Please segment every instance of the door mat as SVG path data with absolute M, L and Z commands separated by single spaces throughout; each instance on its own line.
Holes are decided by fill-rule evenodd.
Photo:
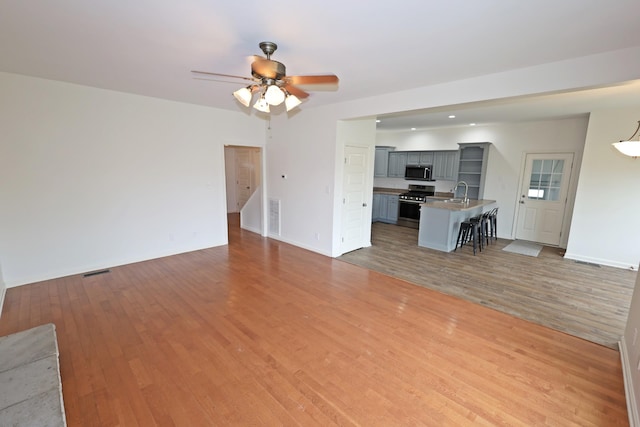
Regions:
M 524 255 L 528 256 L 537 257 L 542 249 L 542 245 L 535 243 L 526 241 L 516 240 L 511 243 L 502 249 L 505 251 Z

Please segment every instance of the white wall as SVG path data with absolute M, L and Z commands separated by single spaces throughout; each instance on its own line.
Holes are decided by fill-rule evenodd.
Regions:
M 267 196 L 282 200 L 282 240 L 334 257 L 340 225 L 339 185 L 342 167 L 339 160 L 345 142 L 338 139 L 337 121 L 402 111 L 608 84 L 640 78 L 640 46 L 623 50 L 585 57 L 314 108 L 313 98 L 290 114 L 272 115 L 266 142 L 263 123 L 254 116 L 13 75 L 0 73 L 0 123 L 2 131 L 0 168 L 0 250 L 5 279 L 9 286 L 227 242 L 223 168 L 223 144 L 265 146 Z M 480 139 L 495 142 L 490 136 Z
M 305 111 L 298 111 L 290 116 L 273 116 L 267 140 L 267 176 L 268 198 L 281 200 L 281 234 L 273 237 L 329 256 L 339 256 L 342 206 L 342 176 L 344 160 L 344 146 L 348 144 L 370 147 L 370 161 L 373 168 L 375 136 L 375 119 L 371 118 L 341 122 L 337 120 L 333 106 L 328 106 Z M 368 187 L 373 188 L 372 175 Z
M 574 152 L 574 170 L 569 192 L 573 195 L 576 188 L 578 172 L 588 123 L 588 119 L 586 117 L 549 121 L 531 122 L 503 125 L 494 125 L 440 129 L 428 131 L 400 132 L 378 132 L 376 145 L 394 146 L 398 150 L 458 150 L 458 142 L 491 142 L 484 193 L 484 199 L 497 200 L 499 208 L 498 237 L 514 239 L 518 202 L 519 186 L 526 153 L 557 152 Z M 401 178 L 375 178 L 375 185 L 396 188 L 407 188 L 407 181 Z M 569 198 L 567 218 L 564 224 L 561 246 L 565 247 L 570 223 L 570 216 L 573 199 Z M 456 183 L 449 181 L 435 181 L 436 191 L 449 192 Z
M 243 207 L 240 211 L 240 227 L 261 235 L 266 235 L 264 229 L 264 210 L 262 201 L 263 197 L 263 191 L 262 186 L 258 186 L 249 198 Z
M 281 200 L 281 228 L 279 236 L 269 235 L 274 238 L 327 255 L 331 254 L 334 206 L 334 186 L 336 170 L 335 160 L 336 152 L 336 136 L 337 122 L 332 114 L 325 109 L 313 109 L 311 113 L 299 110 L 287 117 L 274 115 L 267 135 L 266 156 L 268 162 L 266 172 L 267 198 Z
M 263 122 L 239 113 L 4 73 L 0 73 L 0 128 L 2 132 L 0 143 L 0 256 L 7 285 L 13 286 L 227 243 L 223 144 L 258 145 L 265 143 Z
M 344 215 L 344 190 L 345 186 L 344 179 L 345 150 L 346 146 L 354 146 L 367 148 L 369 156 L 368 162 L 370 170 L 373 171 L 375 156 L 375 145 L 376 123 L 374 118 L 366 118 L 359 120 L 339 121 L 337 131 L 337 146 L 335 162 L 336 166 L 335 187 L 334 191 L 336 195 L 334 202 L 334 223 L 332 249 L 332 254 L 337 255 L 344 253 L 341 247 L 345 231 L 342 227 L 346 219 Z M 364 184 L 364 188 L 368 195 L 366 202 L 367 206 L 363 214 L 368 219 L 362 228 L 362 247 L 371 246 L 371 220 L 373 201 L 373 173 L 371 173 Z
M 281 200 L 283 213 L 282 226 L 285 240 L 320 253 L 336 255 L 340 252 L 327 252 L 331 246 L 324 237 L 328 231 L 337 239 L 340 228 L 338 221 L 340 209 L 339 194 L 328 194 L 341 178 L 342 165 L 337 160 L 345 142 L 337 140 L 336 125 L 339 120 L 372 117 L 382 114 L 494 99 L 605 85 L 640 78 L 640 46 L 627 49 L 473 78 L 314 108 L 312 98 L 289 116 L 283 115 L 272 117 L 270 136 L 267 142 L 267 171 L 268 195 Z M 513 183 L 504 180 L 499 176 L 488 176 L 488 182 L 505 192 L 512 191 Z M 513 169 L 509 177 L 519 174 L 520 162 L 512 166 L 499 166 Z M 502 234 L 510 234 L 509 224 L 500 224 Z M 499 156 L 512 157 L 512 153 L 503 154 L 499 152 L 497 163 L 503 163 Z M 495 138 L 486 135 L 480 140 L 495 142 Z M 500 212 L 504 217 L 513 216 L 514 208 L 509 212 Z M 281 180 L 280 174 L 289 172 L 289 180 Z M 320 232 L 321 239 L 316 241 L 313 235 Z M 501 198 L 490 192 L 485 197 Z M 332 205 L 333 211 L 326 209 Z
M 640 108 L 636 108 L 596 111 L 591 114 L 585 145 L 585 149 L 577 191 L 573 221 L 566 254 L 567 258 L 624 268 L 637 268 L 640 261 L 640 229 L 635 222 L 640 211 L 640 160 L 624 156 L 612 147 L 611 143 L 629 137 L 635 129 L 640 118 Z

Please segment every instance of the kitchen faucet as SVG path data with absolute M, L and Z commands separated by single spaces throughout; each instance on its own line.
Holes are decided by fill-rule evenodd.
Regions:
M 463 203 L 467 203 L 469 202 L 468 195 L 468 184 L 464 181 L 459 181 L 455 186 L 453 190 L 454 194 L 457 189 L 459 184 L 464 184 L 465 188 L 464 197 L 462 201 Z

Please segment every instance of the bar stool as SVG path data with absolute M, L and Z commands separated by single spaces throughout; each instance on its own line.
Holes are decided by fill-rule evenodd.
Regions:
M 487 221 L 485 215 L 481 213 L 481 215 L 476 216 L 469 219 L 475 226 L 476 231 L 479 245 L 478 246 L 480 251 L 482 251 L 483 247 L 489 243 L 485 243 L 486 237 L 486 231 Z
M 497 222 L 498 206 L 490 211 L 489 210 L 488 221 L 488 232 L 490 238 L 497 241 Z
M 461 222 L 455 248 L 454 247 L 454 251 L 456 251 L 458 247 L 461 247 L 471 240 L 473 241 L 473 254 L 476 255 L 476 251 L 478 246 L 479 241 L 479 231 L 478 222 L 472 221 L 473 217 L 470 220 Z
M 486 244 L 484 245 L 489 245 L 491 238 L 491 232 L 490 228 L 491 220 L 491 216 L 492 210 L 485 212 L 481 215 L 480 227 L 481 229 L 481 240 Z

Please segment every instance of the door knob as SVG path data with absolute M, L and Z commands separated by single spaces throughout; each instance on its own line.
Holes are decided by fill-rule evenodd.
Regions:
M 363 207 L 367 207 L 367 203 L 363 203 L 362 205 Z

